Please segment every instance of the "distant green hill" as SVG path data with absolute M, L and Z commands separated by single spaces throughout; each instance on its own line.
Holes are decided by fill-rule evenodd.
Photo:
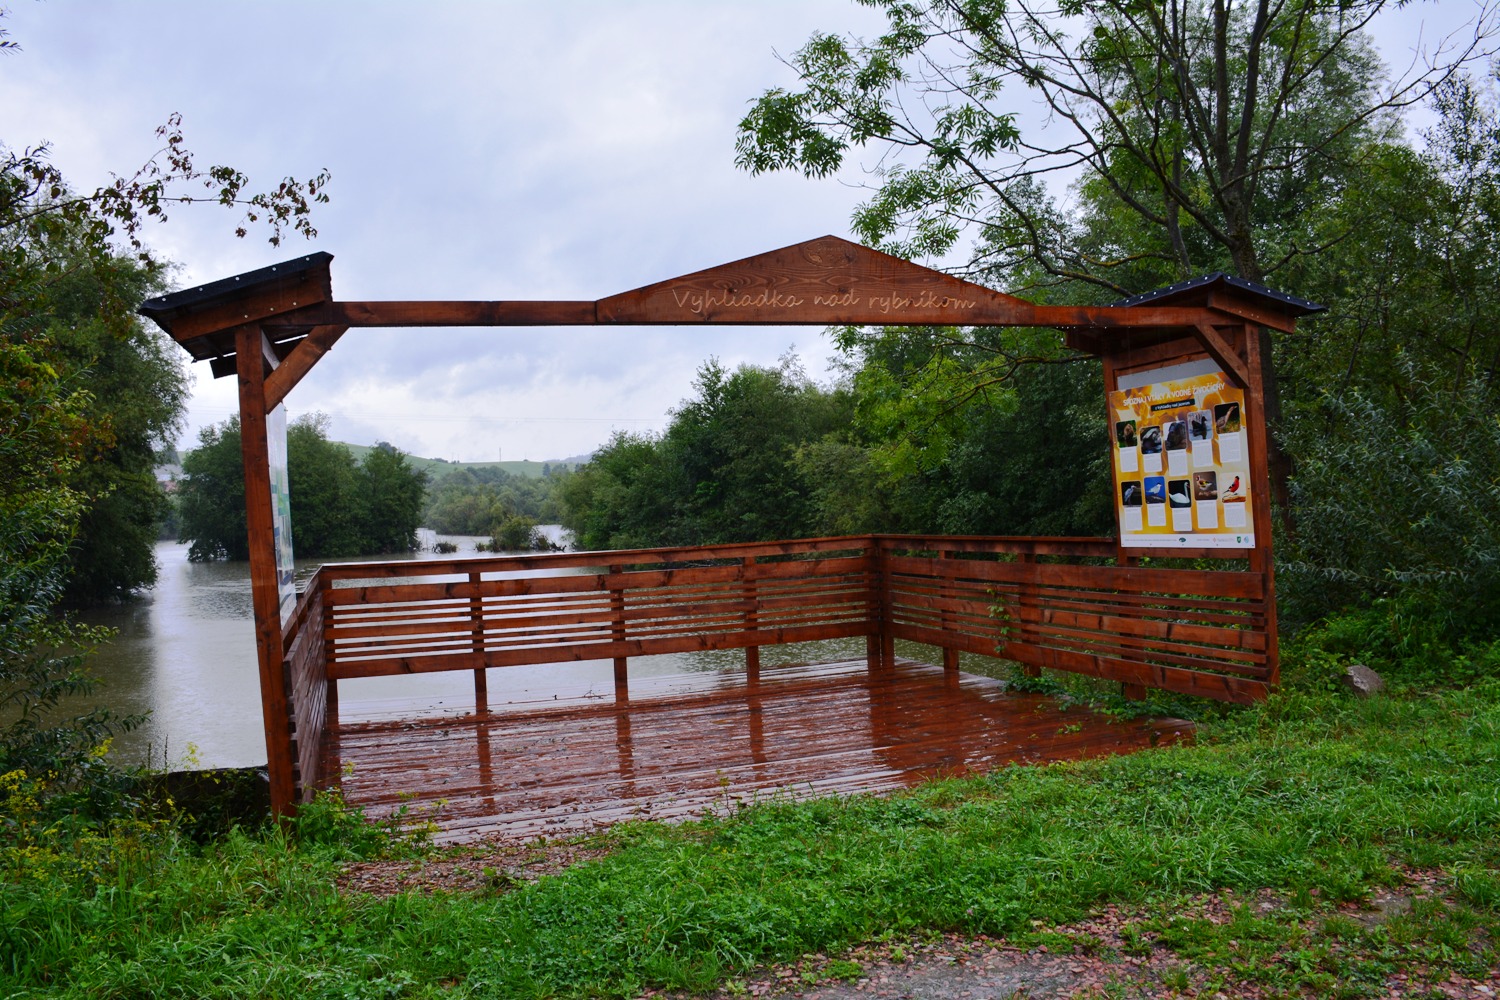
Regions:
M 407 455 L 407 461 L 413 467 L 427 472 L 433 480 L 439 479 L 454 471 L 461 469 L 499 469 L 511 474 L 528 478 L 542 478 L 544 467 L 549 467 L 554 470 L 575 468 L 587 459 L 580 456 L 562 460 L 542 462 L 525 460 L 519 461 L 472 462 L 465 463 Z M 356 461 L 362 461 L 365 456 L 373 447 L 341 442 L 351 452 Z

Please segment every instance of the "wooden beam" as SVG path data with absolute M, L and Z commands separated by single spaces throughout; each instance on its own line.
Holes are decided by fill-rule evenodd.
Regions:
M 1241 321 L 1247 321 L 1252 324 L 1263 325 L 1284 333 L 1295 333 L 1297 324 L 1295 316 L 1273 305 L 1268 305 L 1261 297 L 1228 288 L 1214 290 L 1203 302 L 1206 307 L 1213 308 L 1229 314 Z
M 277 316 L 271 324 L 275 327 L 343 326 L 347 328 L 432 327 L 585 326 L 597 324 L 593 301 L 539 301 L 383 301 L 329 302 Z
M 1245 363 L 1227 340 L 1211 324 L 1200 322 L 1194 325 L 1197 340 L 1238 388 L 1248 390 L 1251 385 L 1251 377 Z
M 353 328 L 638 325 L 827 325 L 832 322 L 856 325 L 908 325 L 934 322 L 930 317 L 919 320 L 867 304 L 839 309 L 836 315 L 825 308 L 764 309 L 739 313 L 695 313 L 687 303 L 679 310 L 668 310 L 658 304 L 649 310 L 605 312 L 601 302 L 565 300 L 536 301 L 365 301 L 329 302 L 280 314 L 263 322 L 268 329 L 340 325 Z M 1205 319 L 1206 311 L 1198 307 L 1045 306 L 1025 303 L 1000 310 L 976 309 L 962 318 L 962 324 L 1048 327 L 1104 330 L 1169 329 L 1190 330 Z
M 346 331 L 347 326 L 316 327 L 307 337 L 300 341 L 282 361 L 280 366 L 265 379 L 266 410 L 274 409 L 328 351 Z
M 279 816 L 296 808 L 296 774 L 285 673 L 270 475 L 263 354 L 266 337 L 252 324 L 236 330 L 240 404 L 240 419 L 253 609 L 272 809 Z

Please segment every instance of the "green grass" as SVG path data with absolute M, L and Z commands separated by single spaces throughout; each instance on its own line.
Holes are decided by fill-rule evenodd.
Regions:
M 1500 927 L 1500 682 L 1467 689 L 1360 702 L 1337 696 L 1285 693 L 1265 706 L 1207 724 L 1198 744 L 1073 765 L 1010 768 L 985 777 L 935 782 L 904 796 L 762 803 L 711 821 L 676 827 L 634 823 L 610 833 L 613 854 L 512 891 L 372 897 L 337 893 L 335 869 L 351 852 L 346 818 L 320 813 L 301 844 L 278 834 L 233 835 L 199 848 L 165 830 L 135 831 L 135 842 L 87 841 L 94 865 L 23 864 L 13 847 L 0 906 L 0 995 L 332 997 L 630 995 L 649 985 L 705 990 L 760 963 L 839 951 L 862 941 L 941 931 L 1024 936 L 1080 919 L 1106 900 L 1168 912 L 1194 894 L 1274 888 L 1302 920 L 1271 921 L 1245 910 L 1223 927 L 1180 913 L 1138 926 L 1140 938 L 1290 993 L 1348 979 L 1355 994 L 1390 968 L 1484 969 L 1495 963 Z M 1372 929 L 1341 918 L 1333 908 L 1396 880 L 1395 865 L 1440 870 L 1457 903 L 1424 905 Z M 839 959 L 827 978 L 858 975 L 856 964 Z M 364 852 L 383 841 L 365 836 Z

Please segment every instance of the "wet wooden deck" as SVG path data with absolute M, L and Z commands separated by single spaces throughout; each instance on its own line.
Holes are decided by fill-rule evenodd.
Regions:
M 905 660 L 873 674 L 860 660 L 763 670 L 757 682 L 740 673 L 707 673 L 631 679 L 628 701 L 591 697 L 498 707 L 488 713 L 423 719 L 401 718 L 397 707 L 345 705 L 344 717 L 366 719 L 330 725 L 324 744 L 324 774 L 333 775 L 349 801 L 380 817 L 405 806 L 411 818 L 435 818 L 443 841 L 570 835 L 629 818 L 677 819 L 756 797 L 888 791 L 938 776 L 983 772 L 1014 763 L 1041 763 L 1137 750 L 1191 736 L 1191 725 L 1176 720 L 1127 723 L 1077 709 L 1065 710 L 1042 696 L 1006 692 L 998 681 Z

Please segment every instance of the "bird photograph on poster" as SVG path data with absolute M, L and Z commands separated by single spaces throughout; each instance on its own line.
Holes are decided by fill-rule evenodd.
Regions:
M 1237 433 L 1241 430 L 1240 408 L 1238 402 L 1230 402 L 1214 406 L 1215 424 L 1216 430 L 1220 435 Z

